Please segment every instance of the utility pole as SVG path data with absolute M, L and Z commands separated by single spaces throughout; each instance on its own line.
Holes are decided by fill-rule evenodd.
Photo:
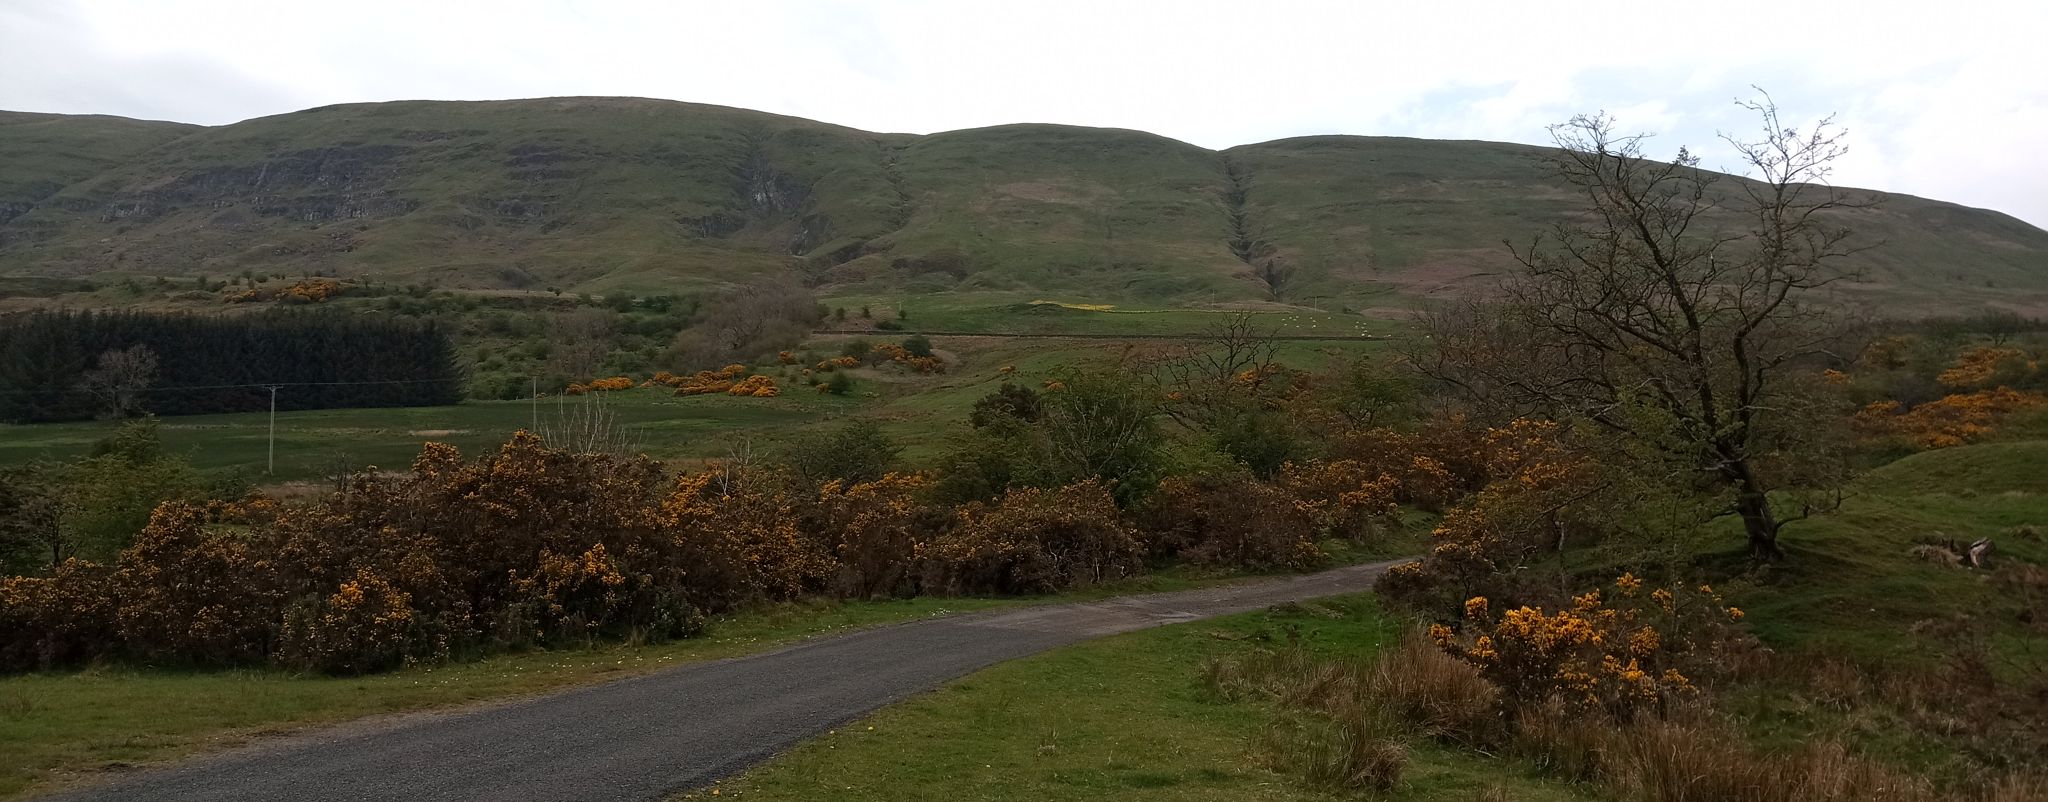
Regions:
M 268 451 L 266 475 L 274 474 L 276 397 L 281 385 L 265 385 L 270 393 Z
M 531 421 L 529 431 L 531 433 L 537 433 L 538 429 L 538 377 L 534 376 L 530 378 L 532 382 L 531 401 Z

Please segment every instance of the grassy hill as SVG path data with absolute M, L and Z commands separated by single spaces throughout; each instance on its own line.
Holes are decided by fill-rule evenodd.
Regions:
M 1416 299 L 1473 287 L 1506 263 L 1502 240 L 1525 238 L 1568 212 L 1570 199 L 1540 165 L 1541 148 L 1494 143 L 1337 136 L 1298 138 L 1213 151 L 1142 132 L 1046 125 L 1012 125 L 920 136 L 882 134 L 733 108 L 631 98 L 560 98 L 496 102 L 401 102 L 331 106 L 210 128 L 109 118 L 8 114 L 0 117 L 0 277 L 58 277 L 320 272 L 463 289 L 605 292 L 685 291 L 788 270 L 839 293 L 1046 292 L 1106 301 L 1191 303 L 1275 299 L 1247 262 L 1275 256 L 1293 272 L 1277 301 L 1401 308 Z M 1991 302 L 2048 311 L 2048 233 L 2000 213 L 1895 195 L 1884 205 L 1847 218 L 1876 249 L 1862 258 L 1861 295 L 1926 311 L 1955 311 Z
M 199 129 L 191 125 L 104 116 L 78 116 L 0 111 L 0 225 L 32 210 L 64 188 L 93 177 L 135 157 L 145 151 Z

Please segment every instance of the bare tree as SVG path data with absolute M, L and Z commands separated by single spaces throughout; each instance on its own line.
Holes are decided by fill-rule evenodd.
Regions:
M 145 345 L 137 344 L 124 349 L 111 349 L 102 353 L 98 358 L 96 367 L 82 375 L 80 387 L 100 401 L 108 417 L 118 419 L 133 417 L 141 413 L 140 393 L 155 380 L 158 370 L 158 358 L 154 351 Z
M 710 368 L 792 346 L 801 341 L 822 318 L 814 295 L 797 282 L 783 278 L 771 278 L 737 287 L 722 293 L 705 304 L 706 313 L 701 321 L 679 333 L 671 350 L 673 358 L 686 369 Z
M 1204 338 L 1192 344 L 1182 353 L 1161 363 L 1159 368 L 1167 390 L 1166 411 L 1176 422 L 1193 427 L 1208 425 L 1218 416 L 1243 407 L 1245 401 L 1257 398 L 1275 372 L 1277 343 L 1270 334 L 1258 327 L 1253 313 L 1237 313 L 1211 328 Z
M 543 424 L 540 437 L 549 447 L 580 454 L 604 454 L 616 456 L 631 456 L 641 452 L 641 444 L 631 431 L 620 422 L 605 400 L 605 393 L 590 393 L 559 409 L 553 419 Z
M 2002 347 L 2029 328 L 2029 322 L 2013 310 L 2001 309 L 1992 309 L 1981 313 L 1976 319 L 1976 327 L 1980 329 L 1994 347 Z
M 617 314 L 601 308 L 584 308 L 550 318 L 549 332 L 550 346 L 549 357 L 550 367 L 556 372 L 577 382 L 594 378 L 613 348 L 616 337 Z
M 321 475 L 332 487 L 333 492 L 340 493 L 346 490 L 348 486 L 363 469 L 362 463 L 346 450 L 335 450 L 327 453 L 321 457 L 319 462 Z
M 712 467 L 717 472 L 714 481 L 720 497 L 728 497 L 740 492 L 747 474 L 753 470 L 758 460 L 751 437 L 742 437 L 736 442 L 728 442 L 725 459 L 715 462 Z
M 31 465 L 0 470 L 0 569 L 5 569 L 9 558 L 19 556 L 54 569 L 75 554 L 77 545 L 66 534 L 63 524 L 70 502 L 60 480 L 55 474 L 58 469 L 48 464 Z
M 1559 148 L 1553 166 L 1583 202 L 1584 213 L 1513 252 L 1521 268 L 1496 301 L 1463 305 L 1433 314 L 1427 322 L 1436 348 L 1420 362 L 1424 371 L 1498 407 L 1586 420 L 1676 464 L 1694 482 L 1729 493 L 1728 512 L 1740 516 L 1756 559 L 1777 559 L 1779 529 L 1812 511 L 1810 504 L 1788 518 L 1774 508 L 1765 466 L 1794 464 L 1812 430 L 1801 423 L 1801 411 L 1817 407 L 1799 388 L 1800 360 L 1822 353 L 1834 332 L 1831 316 L 1813 295 L 1847 275 L 1836 264 L 1854 251 L 1830 211 L 1861 204 L 1825 183 L 1832 162 L 1843 154 L 1842 135 L 1829 117 L 1806 130 L 1785 126 L 1769 98 L 1744 104 L 1763 118 L 1763 136 L 1755 141 L 1723 135 L 1755 174 L 1729 192 L 1684 149 L 1669 163 L 1644 159 L 1643 136 L 1617 136 L 1611 117 L 1582 115 L 1551 129 Z

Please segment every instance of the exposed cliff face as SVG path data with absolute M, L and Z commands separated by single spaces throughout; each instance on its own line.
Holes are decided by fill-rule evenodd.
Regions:
M 1025 290 L 1150 299 L 1402 298 L 1462 291 L 1505 266 L 1501 240 L 1525 237 L 1571 209 L 1527 146 L 1385 138 L 1315 137 L 1212 151 L 1139 132 L 1026 125 L 918 136 L 876 134 L 751 111 L 638 99 L 566 98 L 482 103 L 409 102 L 328 107 L 212 128 L 98 118 L 0 114 L 0 273 L 71 276 L 107 271 L 180 275 L 254 268 L 370 275 L 481 287 L 542 283 L 600 291 L 739 281 L 765 272 L 796 271 L 814 282 L 894 291 Z M 1870 294 L 1963 304 L 1991 298 L 2048 298 L 2048 234 L 2001 214 L 1908 197 L 1851 221 L 1887 246 L 1865 259 Z

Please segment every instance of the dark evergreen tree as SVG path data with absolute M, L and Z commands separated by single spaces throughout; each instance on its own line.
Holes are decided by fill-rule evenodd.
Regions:
M 279 311 L 253 315 L 212 317 L 121 312 L 41 312 L 0 321 L 0 421 L 37 422 L 90 418 L 97 407 L 79 383 L 101 353 L 144 344 L 159 357 L 155 383 L 140 394 L 140 408 L 160 416 L 267 410 L 270 396 L 261 385 L 285 385 L 276 398 L 279 410 L 451 404 L 461 400 L 464 380 L 449 329 L 437 321 L 343 314 L 335 311 Z

